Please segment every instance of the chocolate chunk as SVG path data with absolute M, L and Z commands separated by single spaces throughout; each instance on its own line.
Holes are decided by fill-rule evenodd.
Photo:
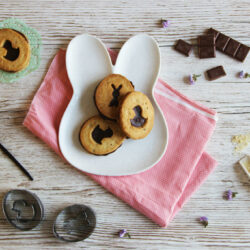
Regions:
M 223 52 L 225 50 L 226 46 L 228 43 L 230 39 L 229 37 L 221 33 L 220 33 L 217 38 L 216 41 L 216 49 L 217 49 Z
M 240 46 L 240 43 L 232 39 L 230 39 L 226 47 L 224 52 L 228 55 L 232 57 L 234 57 L 237 51 Z
M 212 28 L 211 28 L 206 32 L 209 34 L 213 34 L 215 39 L 218 37 L 219 33 L 218 31 Z
M 226 75 L 226 74 L 224 70 L 223 66 L 219 66 L 215 67 L 211 69 L 206 71 L 207 75 L 209 79 L 210 80 L 214 80 Z
M 211 35 L 207 35 L 199 36 L 198 38 L 199 56 L 201 58 L 211 58 L 215 57 L 215 40 L 214 35 L 210 34 Z
M 113 131 L 109 128 L 105 130 L 102 130 L 98 124 L 93 131 L 92 133 L 92 137 L 96 143 L 97 142 L 98 144 L 102 144 L 102 139 L 110 137 L 114 136 L 113 135 Z
M 175 50 L 187 56 L 189 56 L 190 52 L 192 48 L 192 45 L 191 45 L 183 40 L 181 39 L 180 38 L 177 42 L 177 43 L 174 48 L 175 48 Z
M 241 44 L 237 52 L 236 53 L 235 58 L 240 61 L 243 62 L 247 56 L 250 49 L 249 47 L 243 44 Z
M 142 111 L 140 106 L 137 106 L 133 108 L 133 109 L 135 113 L 135 115 L 133 119 L 130 119 L 131 125 L 135 127 L 141 127 L 145 124 L 146 120 L 146 119 L 141 116 L 141 113 Z

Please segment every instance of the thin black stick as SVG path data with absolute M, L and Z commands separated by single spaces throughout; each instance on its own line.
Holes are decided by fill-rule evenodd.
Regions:
M 4 153 L 19 167 L 26 175 L 31 181 L 33 181 L 33 177 L 30 174 L 18 161 L 1 143 L 0 142 L 0 148 L 2 149 L 3 153 Z

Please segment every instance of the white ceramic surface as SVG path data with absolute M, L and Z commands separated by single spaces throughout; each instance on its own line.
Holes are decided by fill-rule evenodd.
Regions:
M 130 175 L 144 171 L 152 167 L 160 160 L 166 149 L 168 140 L 168 135 L 167 126 L 164 118 L 154 99 L 152 92 L 153 87 L 157 80 L 160 68 L 160 55 L 159 48 L 155 40 L 146 34 L 139 34 L 129 39 L 124 45 L 120 51 L 115 65 L 113 66 L 108 52 L 104 44 L 98 39 L 87 34 L 83 34 L 76 37 L 69 43 L 66 55 L 66 63 L 68 75 L 73 88 L 73 96 L 62 118 L 59 130 L 59 143 L 62 154 L 70 164 L 79 169 L 86 172 L 101 175 L 113 176 Z M 139 140 L 135 140 L 129 139 L 124 141 L 123 145 L 113 153 L 106 156 L 98 156 L 87 153 L 82 147 L 79 141 L 79 132 L 83 122 L 92 116 L 98 113 L 93 100 L 94 91 L 98 83 L 105 77 L 112 73 L 118 73 L 127 77 L 135 86 L 135 90 L 140 91 L 147 95 L 151 100 L 155 109 L 155 120 L 153 129 L 146 138 Z

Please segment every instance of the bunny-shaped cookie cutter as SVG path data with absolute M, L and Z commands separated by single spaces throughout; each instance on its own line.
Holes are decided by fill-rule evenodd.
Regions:
M 69 163 L 75 167 L 83 171 L 94 174 L 110 176 L 118 176 L 135 174 L 146 170 L 154 166 L 161 158 L 166 151 L 168 140 L 168 133 L 167 124 L 163 115 L 153 95 L 153 88 L 157 81 L 160 69 L 160 52 L 156 41 L 151 37 L 145 34 L 140 34 L 132 37 L 122 47 L 118 55 L 115 65 L 113 65 L 107 49 L 103 43 L 97 38 L 87 34 L 83 34 L 76 37 L 69 43 L 66 54 L 66 66 L 68 75 L 73 88 L 73 96 L 62 118 L 59 129 L 59 144 L 62 154 Z M 128 79 L 133 82 L 136 91 L 140 91 L 147 95 L 153 104 L 155 111 L 155 116 L 154 127 L 148 136 L 141 140 L 126 140 L 120 148 L 114 153 L 104 156 L 98 156 L 92 155 L 84 151 L 79 141 L 79 132 L 82 124 L 90 117 L 98 113 L 94 104 L 93 99 L 94 91 L 98 83 L 104 78 L 112 73 L 124 75 Z

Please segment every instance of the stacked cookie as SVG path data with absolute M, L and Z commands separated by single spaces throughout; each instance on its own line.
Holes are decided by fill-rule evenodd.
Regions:
M 0 70 L 2 70 L 10 72 L 17 72 L 22 70 L 28 66 L 29 64 L 31 51 L 28 39 L 21 33 L 17 31 L 10 29 L 0 29 Z
M 94 95 L 94 102 L 100 114 L 89 119 L 82 126 L 80 133 L 80 140 L 83 147 L 90 153 L 98 155 L 105 155 L 115 151 L 122 143 L 126 137 L 133 139 L 141 139 L 147 136 L 153 128 L 154 120 L 154 109 L 148 97 L 144 94 L 134 90 L 133 84 L 124 76 L 117 74 L 111 74 L 102 80 L 96 88 Z

